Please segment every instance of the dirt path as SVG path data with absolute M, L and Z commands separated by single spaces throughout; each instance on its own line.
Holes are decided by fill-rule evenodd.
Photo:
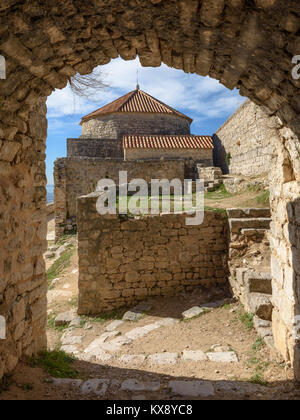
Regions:
M 247 190 L 238 194 L 233 194 L 227 193 L 223 194 L 221 189 L 221 191 L 216 191 L 205 195 L 205 206 L 209 207 L 222 209 L 233 208 L 247 208 L 252 207 L 256 208 L 269 207 L 269 203 L 261 202 L 257 201 L 257 197 L 262 193 L 255 191 L 251 191 Z

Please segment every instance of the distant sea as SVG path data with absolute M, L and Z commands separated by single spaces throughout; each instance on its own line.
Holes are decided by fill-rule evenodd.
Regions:
M 47 185 L 46 190 L 47 188 L 47 203 L 55 202 L 54 201 L 54 185 Z

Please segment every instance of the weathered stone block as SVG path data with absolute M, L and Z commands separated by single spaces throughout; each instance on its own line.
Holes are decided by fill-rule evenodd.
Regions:
M 246 228 L 258 229 L 257 228 L 269 229 L 271 220 L 270 218 L 231 218 L 229 222 L 231 231 L 234 233 L 236 232 L 236 233 L 240 232 L 241 229 Z
M 272 314 L 273 306 L 270 299 L 270 296 L 259 293 L 251 293 L 249 297 L 249 304 L 251 312 L 258 316 L 260 318 L 266 320 L 271 321 L 272 317 Z
M 135 282 L 139 280 L 140 276 L 138 272 L 132 271 L 131 272 L 127 272 L 125 275 L 125 281 L 128 282 Z

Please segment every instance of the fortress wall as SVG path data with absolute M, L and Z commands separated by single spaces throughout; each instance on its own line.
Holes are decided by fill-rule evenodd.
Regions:
M 271 117 L 260 107 L 248 100 L 235 112 L 215 134 L 214 142 L 216 149 L 215 154 L 221 154 L 223 161 L 227 155 L 230 161 L 229 172 L 233 174 L 241 174 L 247 176 L 257 176 L 267 174 L 271 167 L 273 158 L 275 151 L 275 145 L 278 140 L 278 117 Z M 217 162 L 219 166 L 224 167 L 224 162 Z M 222 145 L 226 150 L 222 154 Z

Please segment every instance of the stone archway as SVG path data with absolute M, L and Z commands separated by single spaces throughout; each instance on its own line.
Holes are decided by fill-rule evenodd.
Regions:
M 94 0 L 88 3 L 82 0 L 32 1 L 2 0 L 0 7 L 0 54 L 6 58 L 6 80 L 0 80 L 0 250 L 0 314 L 7 320 L 7 340 L 0 340 L 0 376 L 13 369 L 21 356 L 33 354 L 45 346 L 46 300 L 45 268 L 42 255 L 46 238 L 45 143 L 46 136 L 45 99 L 55 88 L 63 88 L 70 77 L 77 72 L 85 74 L 119 56 L 126 60 L 134 59 L 138 55 L 143 66 L 158 66 L 163 62 L 169 66 L 202 75 L 211 75 L 230 89 L 237 87 L 242 95 L 265 107 L 282 121 L 281 142 L 278 146 L 278 158 L 274 168 L 273 185 L 271 193 L 273 219 L 272 228 L 272 266 L 274 297 L 274 328 L 275 344 L 287 360 L 294 364 L 296 377 L 300 379 L 300 345 L 295 336 L 295 316 L 300 315 L 300 245 L 299 241 L 300 153 L 299 139 L 300 129 L 300 81 L 292 78 L 292 57 L 300 53 L 296 49 L 300 44 L 300 5 L 298 0 L 254 0 L 250 2 L 242 0 L 132 0 L 128 1 Z

